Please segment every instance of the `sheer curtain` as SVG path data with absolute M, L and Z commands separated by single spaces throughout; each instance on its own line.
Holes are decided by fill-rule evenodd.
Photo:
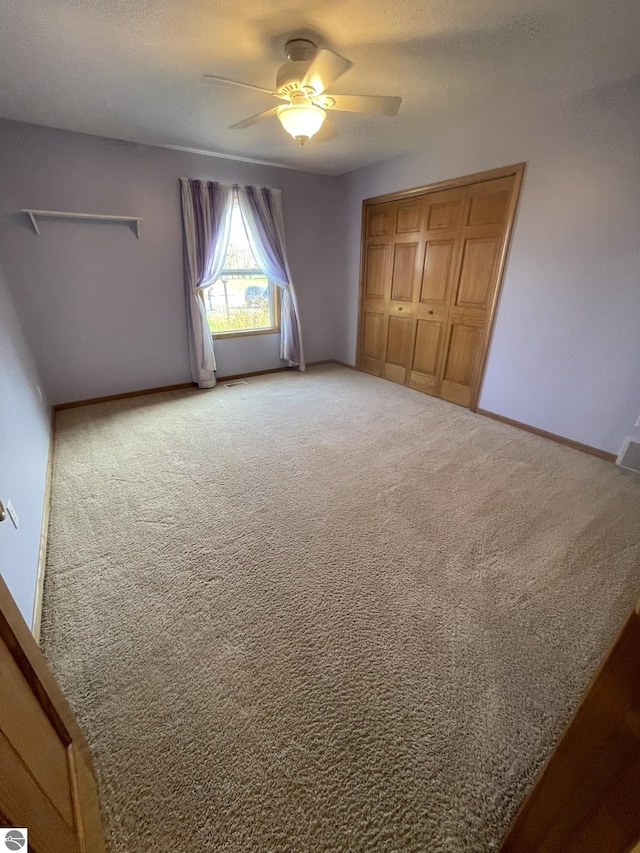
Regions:
M 297 301 L 286 257 L 281 191 L 272 189 L 249 186 L 236 188 L 239 207 L 248 237 L 256 262 L 271 282 L 281 288 L 281 357 L 289 362 L 289 366 L 298 366 L 301 371 L 305 371 L 305 366 Z
M 216 385 L 215 371 L 216 367 L 212 337 L 208 325 L 205 305 L 202 296 L 204 289 L 215 282 L 222 270 L 228 248 L 234 193 L 234 188 L 216 182 L 181 179 L 181 195 L 184 247 L 185 282 L 192 378 L 202 388 L 210 388 Z

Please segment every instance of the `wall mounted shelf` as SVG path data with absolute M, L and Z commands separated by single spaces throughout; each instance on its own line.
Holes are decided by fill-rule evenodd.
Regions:
M 36 234 L 39 236 L 40 232 L 36 221 L 36 217 L 93 220 L 130 223 L 134 225 L 136 236 L 140 240 L 140 230 L 143 219 L 139 217 L 106 215 L 81 213 L 30 209 L 23 209 L 22 212 L 28 214 Z

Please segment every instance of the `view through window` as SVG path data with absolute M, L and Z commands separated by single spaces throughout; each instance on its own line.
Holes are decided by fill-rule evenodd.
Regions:
M 236 200 L 233 207 L 229 243 L 224 268 L 218 280 L 204 292 L 204 297 L 210 331 L 215 335 L 247 333 L 278 328 L 275 306 L 275 288 L 258 267 L 245 232 L 244 224 Z

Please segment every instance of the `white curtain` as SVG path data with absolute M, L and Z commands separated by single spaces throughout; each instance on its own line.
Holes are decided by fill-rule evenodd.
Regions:
M 215 182 L 181 179 L 181 197 L 183 225 L 185 282 L 192 378 L 202 388 L 210 388 L 216 385 L 216 366 L 211 333 L 208 326 L 206 310 L 202 296 L 203 290 L 215 282 L 221 273 L 226 256 L 229 241 L 234 188 Z
M 236 188 L 239 207 L 250 244 L 257 264 L 271 282 L 281 288 L 281 357 L 289 362 L 289 366 L 298 366 L 301 371 L 305 371 L 305 366 L 297 301 L 286 256 L 281 191 L 250 186 Z

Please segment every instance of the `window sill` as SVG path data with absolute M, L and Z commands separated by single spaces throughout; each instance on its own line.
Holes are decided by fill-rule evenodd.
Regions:
M 276 327 L 272 327 L 264 329 L 233 331 L 212 333 L 212 340 L 220 340 L 228 338 L 233 338 L 260 335 L 274 335 L 280 333 L 280 328 Z

